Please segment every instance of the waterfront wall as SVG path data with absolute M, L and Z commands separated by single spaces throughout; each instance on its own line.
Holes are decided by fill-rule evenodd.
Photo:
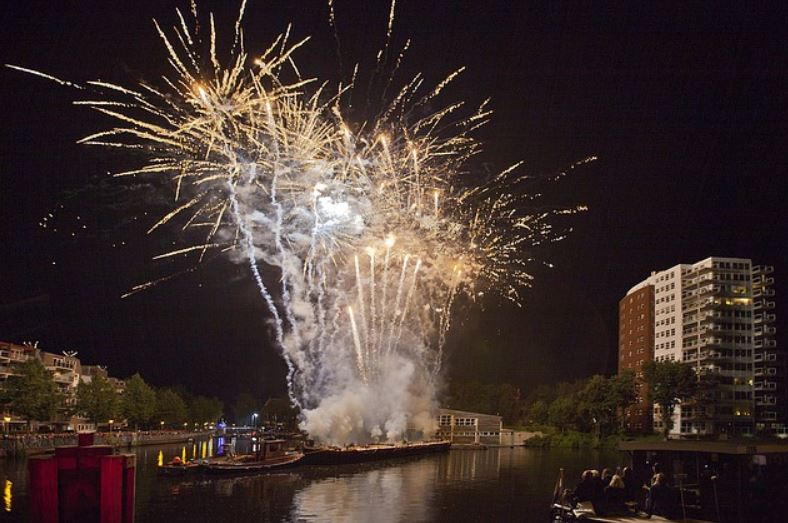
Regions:
M 53 452 L 56 446 L 72 446 L 77 445 L 77 434 L 23 434 L 21 435 L 4 435 L 0 441 L 0 458 L 8 456 L 28 456 Z M 123 431 L 110 433 L 95 433 L 95 445 L 110 445 L 124 448 L 137 446 L 161 444 L 182 442 L 190 439 L 210 436 L 213 432 L 173 431 Z

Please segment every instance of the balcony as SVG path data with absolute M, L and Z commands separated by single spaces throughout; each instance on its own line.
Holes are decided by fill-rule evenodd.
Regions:
M 53 378 L 56 383 L 70 385 L 74 382 L 74 378 L 72 374 L 66 374 L 54 373 Z
M 752 273 L 755 275 L 763 275 L 770 274 L 774 272 L 774 267 L 772 266 L 764 265 L 762 266 L 758 265 L 752 267 Z
M 697 294 L 699 297 L 711 294 L 719 294 L 721 291 L 721 285 L 706 285 L 698 289 Z
M 715 360 L 726 359 L 728 358 L 718 351 L 701 351 L 698 357 L 702 360 Z
M 776 319 L 776 314 L 770 314 L 761 312 L 753 315 L 753 321 L 755 324 L 768 323 L 773 323 Z
M 753 301 L 753 310 L 771 310 L 775 308 L 775 302 L 766 300 L 759 299 Z
M 774 297 L 775 293 L 774 289 L 768 288 L 754 288 L 752 292 L 753 298 L 770 297 Z
M 770 286 L 774 284 L 774 277 L 767 277 L 759 275 L 753 276 L 752 282 L 753 286 Z

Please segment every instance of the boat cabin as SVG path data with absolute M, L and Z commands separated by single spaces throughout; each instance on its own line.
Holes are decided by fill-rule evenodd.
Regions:
M 287 440 L 281 439 L 271 439 L 269 440 L 261 440 L 254 448 L 255 459 L 258 461 L 263 461 L 268 459 L 277 458 L 284 456 L 287 450 L 286 446 Z
M 632 457 L 633 471 L 639 483 L 647 484 L 655 471 L 665 474 L 670 484 L 679 489 L 684 510 L 687 516 L 713 521 L 759 521 L 762 515 L 772 513 L 777 508 L 774 504 L 784 498 L 787 486 L 788 460 L 788 443 L 748 441 L 743 442 L 670 440 L 661 442 L 622 442 L 620 449 L 629 453 Z

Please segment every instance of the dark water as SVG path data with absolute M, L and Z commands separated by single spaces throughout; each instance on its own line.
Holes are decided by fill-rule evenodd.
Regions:
M 453 450 L 446 454 L 340 467 L 312 467 L 253 477 L 223 478 L 200 477 L 170 478 L 156 476 L 156 464 L 161 455 L 166 461 L 175 455 L 197 456 L 210 455 L 216 446 L 214 442 L 198 442 L 194 444 L 138 448 L 136 522 L 219 521 L 237 522 L 254 521 L 358 522 L 379 523 L 437 521 L 524 521 L 547 522 L 547 508 L 559 468 L 564 467 L 572 484 L 583 469 L 609 467 L 624 464 L 626 456 L 616 452 L 576 451 L 565 449 L 542 450 L 522 448 L 502 448 L 483 451 Z M 27 521 L 29 512 L 26 465 L 24 461 L 0 460 L 0 481 L 4 481 L 3 499 L 0 503 L 0 521 Z

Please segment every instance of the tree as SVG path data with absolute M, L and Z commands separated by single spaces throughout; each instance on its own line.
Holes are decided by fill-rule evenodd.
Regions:
M 594 375 L 587 382 L 577 395 L 578 398 L 577 409 L 580 421 L 588 428 L 592 426 L 596 435 L 601 435 L 610 424 L 610 420 L 614 417 L 617 406 L 617 398 L 613 397 L 612 388 L 608 379 L 601 375 Z
M 260 411 L 261 406 L 260 401 L 249 393 L 244 392 L 239 394 L 234 404 L 233 411 L 236 423 L 241 424 L 251 423 L 252 414 Z
M 616 413 L 618 420 L 618 426 L 623 428 L 626 409 L 635 403 L 637 396 L 637 386 L 635 373 L 630 370 L 626 370 L 611 378 L 611 385 L 613 393 L 617 396 L 619 404 Z
M 89 420 L 95 423 L 107 422 L 118 414 L 120 404 L 118 395 L 115 386 L 106 378 L 100 375 L 95 375 L 88 381 L 84 381 L 80 382 L 77 388 L 76 399 L 76 411 L 84 416 Z
M 502 416 L 503 422 L 512 425 L 521 421 L 523 410 L 523 403 L 520 397 L 520 390 L 510 383 L 502 383 L 496 386 L 495 385 L 494 396 L 495 403 L 493 412 Z
M 673 426 L 673 416 L 675 405 L 685 400 L 692 398 L 697 386 L 697 377 L 692 367 L 678 362 L 668 361 L 662 362 L 648 361 L 643 366 L 643 375 L 648 391 L 650 401 L 660 407 L 662 412 L 661 417 L 663 424 L 663 436 L 667 439 L 669 433 Z
M 628 372 L 608 378 L 600 375 L 592 376 L 577 394 L 578 402 L 578 413 L 582 421 L 594 428 L 597 435 L 606 435 L 615 431 L 619 425 L 618 421 L 623 414 L 624 409 L 634 401 L 635 391 L 634 374 Z
M 187 408 L 185 402 L 178 393 L 171 389 L 160 389 L 156 391 L 156 402 L 155 417 L 170 427 L 180 427 L 187 420 Z
M 577 411 L 575 401 L 571 396 L 561 396 L 554 400 L 550 405 L 548 412 L 548 419 L 551 424 L 559 428 L 563 432 L 574 427 L 577 419 L 576 413 Z
M 156 394 L 153 388 L 148 385 L 140 375 L 137 373 L 126 380 L 125 390 L 121 399 L 122 412 L 128 423 L 132 424 L 137 428 L 141 425 L 145 425 L 151 422 L 156 409 Z
M 529 405 L 527 409 L 527 415 L 529 422 L 537 424 L 545 424 L 548 420 L 548 405 L 545 401 L 538 399 Z
M 39 360 L 30 358 L 19 366 L 19 374 L 11 376 L 7 379 L 4 400 L 8 403 L 13 411 L 29 421 L 48 421 L 54 418 L 59 404 L 62 398 L 51 374 Z
M 195 396 L 189 406 L 189 418 L 191 421 L 199 424 L 215 422 L 222 416 L 224 408 L 223 404 L 218 398 L 201 396 Z
M 289 428 L 296 428 L 297 425 L 298 411 L 287 398 L 272 398 L 267 400 L 262 410 L 263 418 L 266 422 L 271 424 L 282 423 Z

